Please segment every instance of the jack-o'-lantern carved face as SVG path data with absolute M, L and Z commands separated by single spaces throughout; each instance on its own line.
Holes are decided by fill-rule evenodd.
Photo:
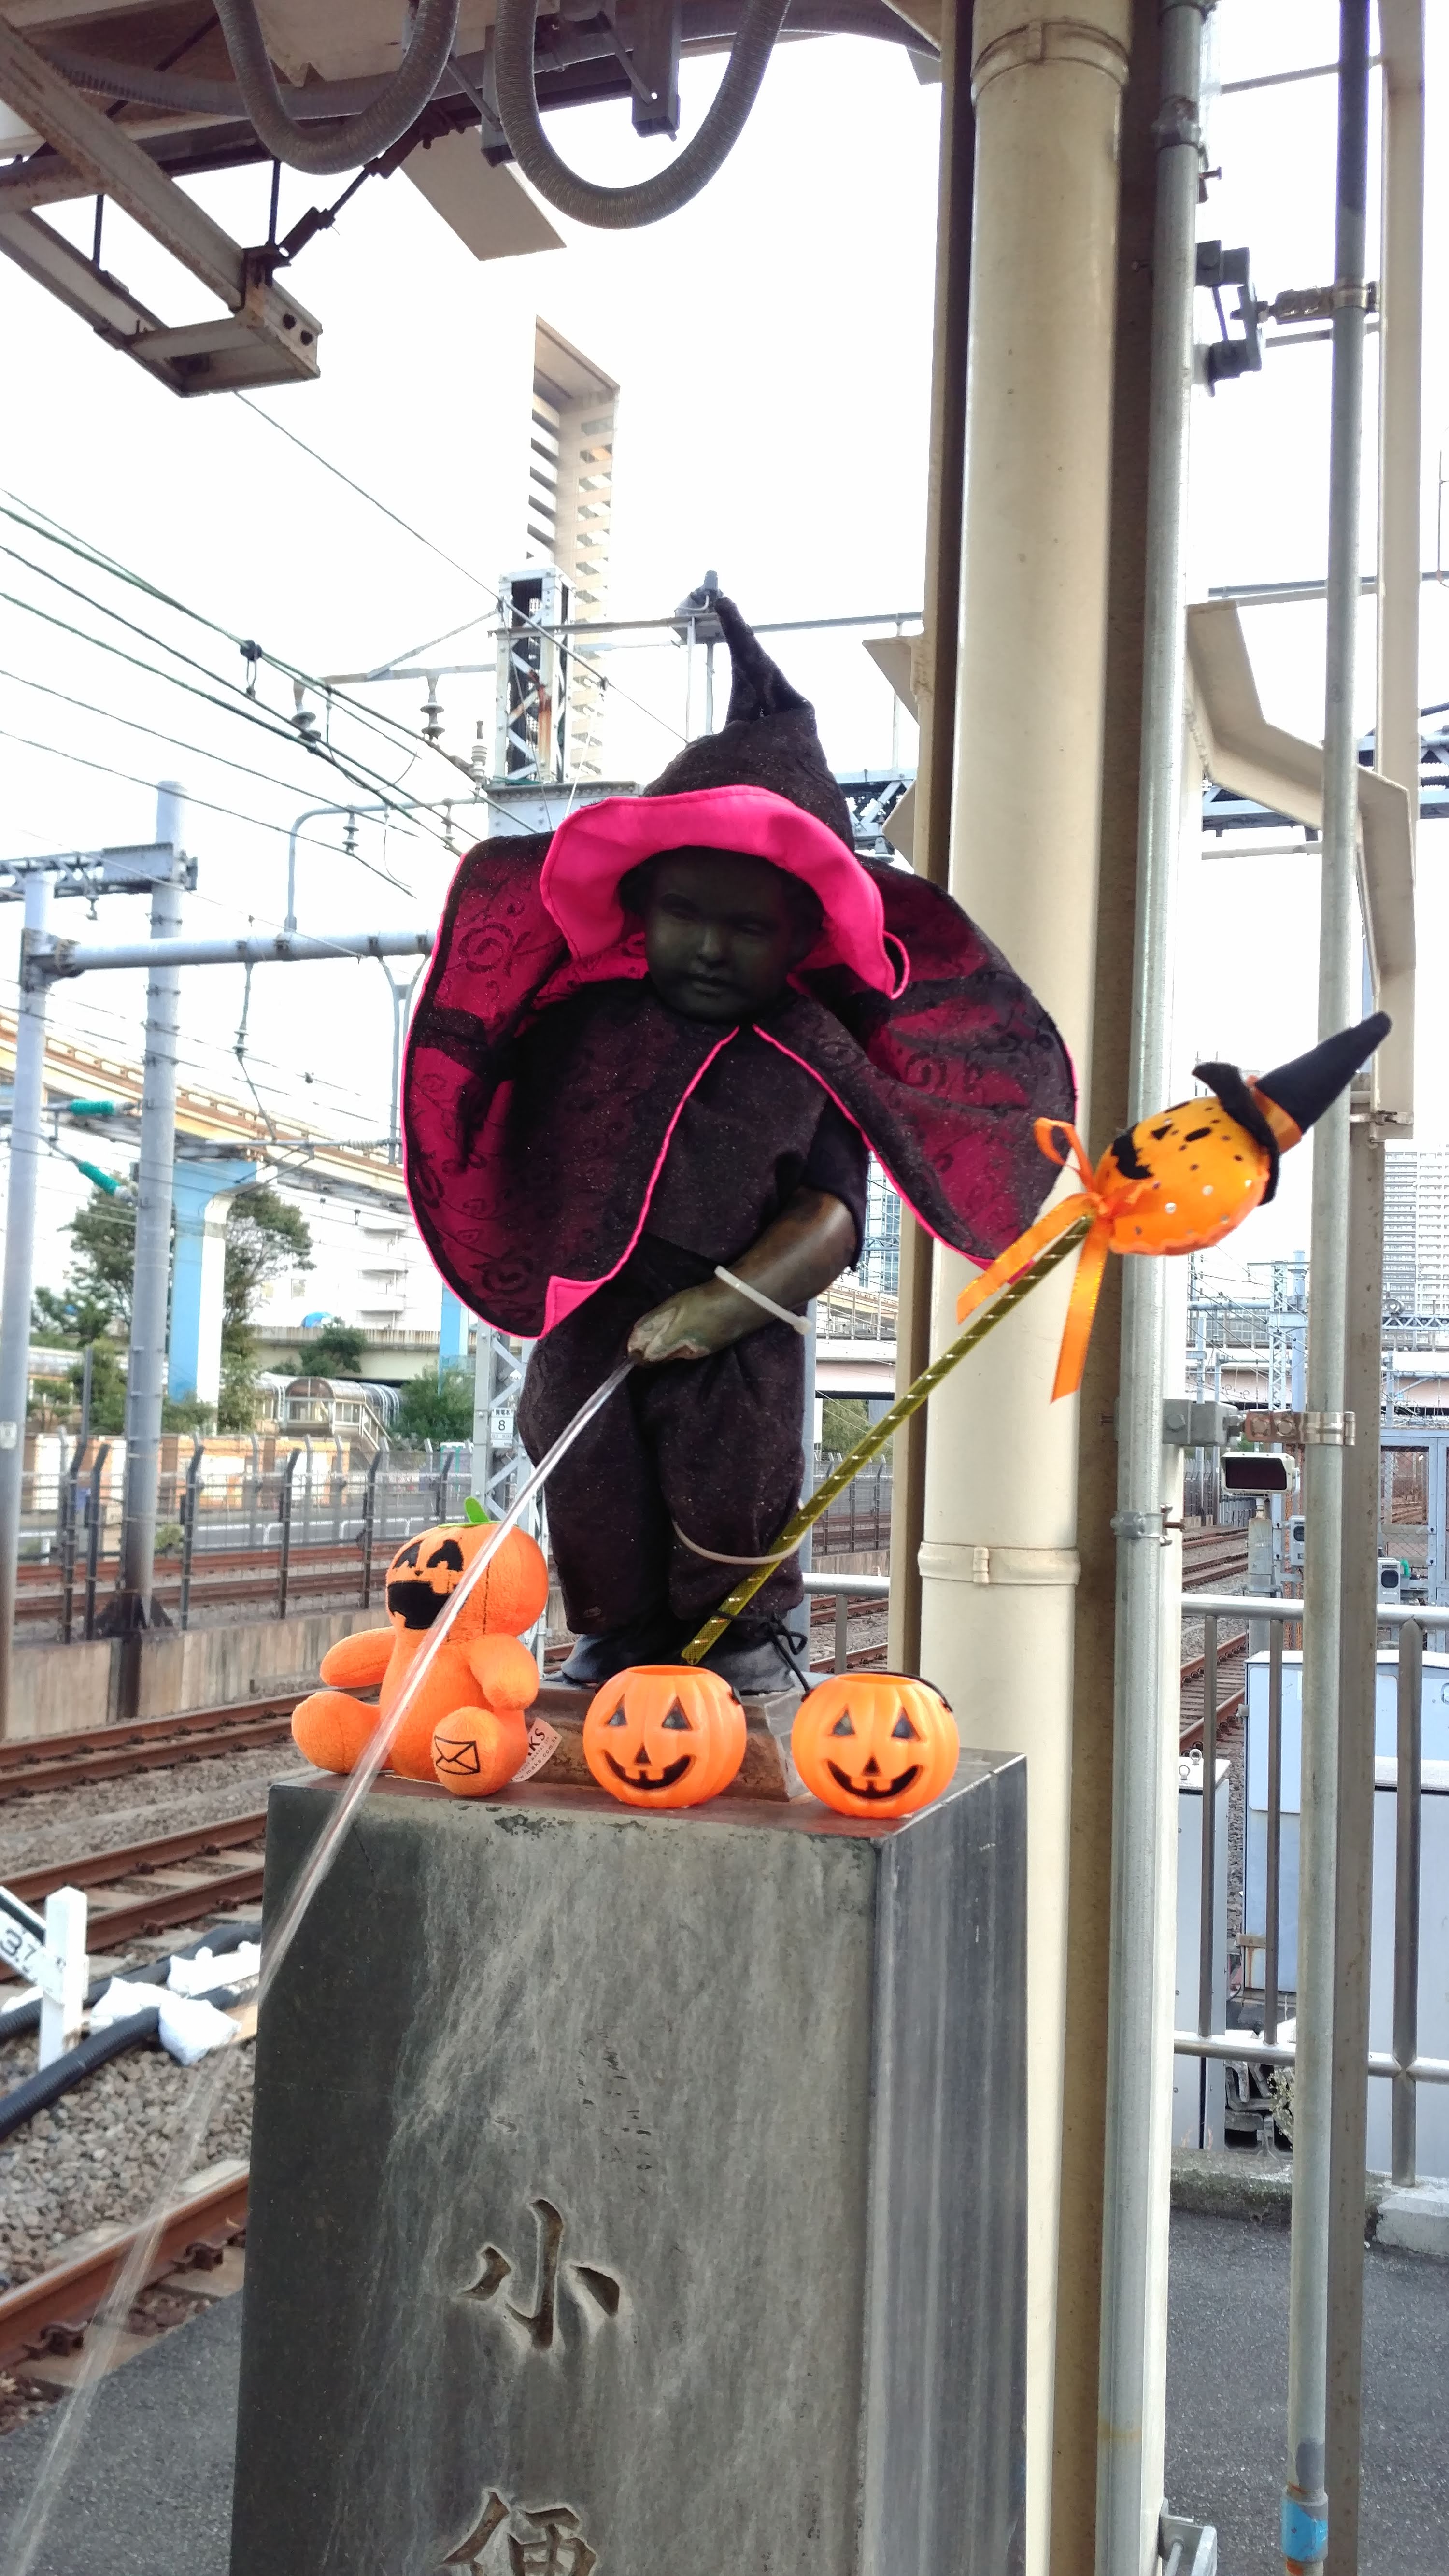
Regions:
M 795 1717 L 792 1734 L 794 1760 L 806 1787 L 826 1804 L 844 1815 L 889 1818 L 913 1812 L 938 1796 L 954 1776 L 959 1752 L 959 1735 L 947 1703 L 931 1685 L 908 1677 L 872 1673 L 833 1676 L 806 1695 Z
M 467 1521 L 428 1529 L 399 1549 L 387 1571 L 386 1606 L 395 1629 L 404 1635 L 430 1630 L 491 1532 L 490 1523 Z M 538 1617 L 547 1599 L 547 1567 L 539 1547 L 526 1533 L 514 1529 L 503 1539 L 461 1614 L 471 1634 L 497 1630 L 519 1635 Z
M 632 1666 L 606 1683 L 590 1704 L 583 1728 L 583 1751 L 594 1781 L 624 1803 L 644 1807 L 683 1807 L 701 1803 L 717 1795 L 734 1777 L 744 1757 L 746 1727 L 743 1708 L 726 1681 L 708 1670 L 689 1665 Z

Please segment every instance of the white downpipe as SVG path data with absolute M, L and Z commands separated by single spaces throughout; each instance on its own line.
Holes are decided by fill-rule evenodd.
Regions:
M 1106 2102 L 1096 2553 L 1097 2576 L 1145 2576 L 1156 2566 L 1164 2468 L 1169 2150 L 1174 1992 L 1171 1894 L 1175 1876 L 1179 1627 L 1174 1598 L 1179 1568 L 1164 1525 L 1175 1474 L 1161 1440 L 1169 1315 L 1181 1322 L 1164 1261 L 1137 1259 L 1124 1263 L 1118 1458 L 1111 1933 Z M 1162 98 L 1158 119 L 1148 466 L 1142 746 L 1128 1120 L 1145 1118 L 1171 1098 L 1171 935 L 1182 832 L 1186 657 L 1186 543 L 1200 135 L 1198 118 L 1205 0 L 1168 0 L 1162 11 Z
M 1015 0 L 977 0 L 971 74 L 977 113 L 961 635 L 950 888 L 1032 985 L 1063 1029 L 1083 1085 L 1088 1078 L 1094 969 L 1108 557 L 1120 99 L 1128 70 L 1129 0 L 1072 0 L 1070 13 L 1025 16 Z M 966 1743 L 1025 1751 L 1029 1764 L 1028 1957 L 1028 2288 L 1026 2569 L 1043 2576 L 1048 2555 L 1061 2127 L 1075 1549 L 1076 1406 L 1049 1400 L 1068 1287 L 1066 1270 L 1027 1302 L 937 1397 L 926 1470 L 921 1667 L 952 1699 Z M 972 1270 L 945 1253 L 936 1261 L 932 1350 L 955 1334 L 955 1297 Z

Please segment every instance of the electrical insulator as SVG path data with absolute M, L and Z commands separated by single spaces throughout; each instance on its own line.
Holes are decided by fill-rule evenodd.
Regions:
M 357 838 L 357 819 L 354 812 L 349 811 L 346 817 L 344 840 L 344 854 L 350 858 L 356 857 L 358 845 Z
M 423 723 L 423 737 L 430 745 L 434 745 L 440 740 L 442 733 L 442 710 L 437 690 L 437 680 L 435 675 L 428 675 L 428 695 L 422 707 Z

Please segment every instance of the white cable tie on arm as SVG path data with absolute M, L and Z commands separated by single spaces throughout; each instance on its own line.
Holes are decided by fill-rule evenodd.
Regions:
M 716 1265 L 714 1275 L 762 1308 L 775 1319 L 788 1325 L 803 1337 L 808 1337 L 810 1326 L 808 1317 L 798 1315 L 780 1304 L 763 1291 L 721 1265 Z

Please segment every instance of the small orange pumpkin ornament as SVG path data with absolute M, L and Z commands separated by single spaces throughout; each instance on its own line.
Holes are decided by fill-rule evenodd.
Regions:
M 873 1672 L 833 1675 L 804 1697 L 793 1722 L 792 1749 L 796 1766 L 807 1788 L 826 1805 L 844 1815 L 886 1819 L 914 1812 L 938 1797 L 954 1776 L 959 1754 L 959 1734 L 948 1703 L 931 1685 L 915 1678 Z
M 591 1701 L 583 1726 L 583 1752 L 594 1781 L 620 1801 L 640 1808 L 682 1808 L 706 1802 L 728 1786 L 741 1767 L 747 1739 L 743 1707 L 727 1681 L 707 1668 L 684 1665 L 646 1665 L 626 1669 L 609 1680 Z
M 1073 1165 L 1082 1187 L 1056 1203 L 958 1296 L 957 1319 L 962 1324 L 998 1289 L 1030 1267 L 1064 1231 L 1088 1217 L 1064 1329 L 1053 1393 L 1054 1400 L 1079 1390 L 1100 1285 L 1109 1252 L 1125 1255 L 1177 1255 L 1213 1247 L 1276 1191 L 1280 1154 L 1294 1145 L 1340 1094 L 1391 1028 L 1387 1014 L 1378 1013 L 1251 1083 L 1232 1064 L 1212 1062 L 1194 1068 L 1212 1095 L 1177 1104 L 1119 1134 L 1093 1169 L 1077 1131 L 1067 1121 L 1037 1119 L 1036 1142 L 1052 1162 Z

